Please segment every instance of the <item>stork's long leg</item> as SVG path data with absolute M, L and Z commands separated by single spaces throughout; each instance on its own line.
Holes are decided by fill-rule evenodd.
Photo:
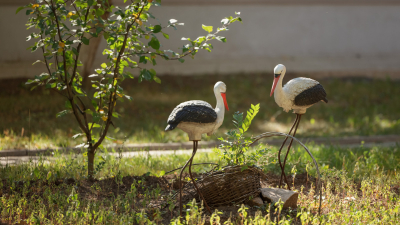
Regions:
M 194 145 L 193 147 L 194 147 L 192 159 L 189 164 L 189 174 L 195 188 L 200 197 L 204 203 L 204 204 L 206 207 L 209 213 L 212 214 L 210 209 L 202 194 L 198 188 L 196 184 L 195 180 L 192 175 L 191 171 L 191 167 L 193 159 L 193 156 L 196 154 L 198 146 L 198 141 L 193 141 Z
M 283 167 L 285 167 L 286 162 L 288 154 L 290 150 L 290 148 L 293 142 L 293 139 L 291 139 L 291 140 L 286 153 L 283 164 Z M 295 137 L 298 126 L 300 122 L 302 114 L 301 116 L 301 114 L 297 114 L 298 119 L 297 124 L 292 136 Z M 281 175 L 281 180 L 282 178 L 282 177 L 284 174 L 283 172 Z M 290 191 L 290 187 L 288 183 L 287 182 L 288 186 L 288 187 Z
M 195 154 L 195 148 L 194 149 L 193 148 L 193 152 L 191 158 L 189 159 L 183 167 L 180 173 L 179 183 L 180 189 L 180 198 L 179 202 L 180 210 L 180 215 L 182 218 L 182 207 L 183 209 L 182 202 L 182 175 L 184 170 L 187 166 L 192 160 Z M 196 142 L 194 140 L 193 143 L 194 143 Z M 195 145 L 195 144 L 194 145 L 194 147 L 196 146 Z
M 282 149 L 286 142 L 288 138 L 289 137 L 286 137 L 280 148 L 278 152 L 278 159 L 281 169 L 282 173 L 286 183 L 289 184 L 287 180 L 286 176 L 284 172 L 284 166 L 282 164 L 280 157 Z M 296 118 L 288 134 L 290 135 L 293 129 L 296 125 L 298 120 L 299 115 L 297 114 L 296 113 Z M 281 177 L 279 184 L 279 188 L 281 188 L 282 182 L 282 174 Z M 290 187 L 289 188 L 290 190 Z

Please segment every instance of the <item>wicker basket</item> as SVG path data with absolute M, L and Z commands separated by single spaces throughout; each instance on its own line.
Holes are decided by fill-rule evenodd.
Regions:
M 255 167 L 250 167 L 242 171 L 240 166 L 225 167 L 223 170 L 212 173 L 196 181 L 199 188 L 208 205 L 213 206 L 228 205 L 234 203 L 241 203 L 247 201 L 250 196 L 258 196 L 261 188 L 260 179 L 263 174 L 261 170 Z M 191 182 L 184 188 L 186 193 L 186 200 L 191 200 L 189 198 L 196 198 L 196 200 L 200 201 L 199 197 Z

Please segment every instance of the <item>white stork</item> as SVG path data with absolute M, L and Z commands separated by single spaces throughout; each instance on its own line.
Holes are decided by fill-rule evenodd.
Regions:
M 213 134 L 223 123 L 225 108 L 229 111 L 228 105 L 226 99 L 226 85 L 220 81 L 214 85 L 214 92 L 217 102 L 216 108 L 214 110 L 209 103 L 199 100 L 186 101 L 176 106 L 169 116 L 165 130 L 168 131 L 175 129 L 177 127 L 187 133 L 190 141 L 193 141 L 193 152 L 191 157 L 185 164 L 180 173 L 180 214 L 182 214 L 182 186 L 181 184 L 182 174 L 189 162 L 189 175 L 200 197 L 201 197 L 209 212 L 212 213 L 198 188 L 192 176 L 191 167 L 193 158 L 197 151 L 198 141 L 201 141 L 201 135 L 205 133 L 209 136 Z
M 307 108 L 308 108 L 320 101 L 327 103 L 329 102 L 326 98 L 327 95 L 322 85 L 318 81 L 308 78 L 301 77 L 295 78 L 287 82 L 283 88 L 282 85 L 282 81 L 286 72 L 286 68 L 283 64 L 278 64 L 274 69 L 274 79 L 273 84 L 270 95 L 274 94 L 274 98 L 276 103 L 286 112 L 293 110 L 293 113 L 296 113 L 296 117 L 295 121 L 288 134 L 290 135 L 294 127 L 295 127 L 294 131 L 292 136 L 295 136 L 302 115 L 306 113 Z M 288 137 L 286 137 L 278 153 L 279 162 L 282 170 L 281 178 L 279 186 L 281 187 L 282 179 L 284 177 L 286 183 L 288 184 L 286 177 L 284 170 L 285 165 L 288 154 L 293 141 L 293 138 L 289 145 L 283 164 L 281 163 L 280 154 L 283 147 Z

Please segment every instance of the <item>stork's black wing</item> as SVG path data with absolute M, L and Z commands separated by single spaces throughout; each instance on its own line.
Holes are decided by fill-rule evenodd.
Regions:
M 326 103 L 329 101 L 326 98 L 327 95 L 322 85 L 320 84 L 315 85 L 315 86 L 305 90 L 295 97 L 294 101 L 295 105 L 300 106 L 305 106 L 314 104 L 322 100 L 323 101 Z
M 197 100 L 190 101 L 184 102 L 178 105 L 171 113 L 168 119 L 167 123 L 169 124 L 165 130 L 172 130 L 181 122 L 186 122 L 207 123 L 211 123 L 216 121 L 217 115 L 215 111 L 209 103 L 203 101 Z

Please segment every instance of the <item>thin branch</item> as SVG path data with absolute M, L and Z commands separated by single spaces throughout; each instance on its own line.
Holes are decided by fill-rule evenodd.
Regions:
M 73 7 L 74 7 L 79 17 L 81 17 L 81 16 L 78 9 L 76 8 L 75 1 L 71 4 Z
M 42 50 L 45 63 L 46 66 L 50 76 L 51 76 L 51 71 L 49 67 L 48 62 L 45 55 L 44 56 L 45 53 L 44 44 L 41 48 Z M 43 39 L 43 38 L 42 34 L 40 34 L 41 38 L 42 41 Z
M 80 108 L 78 104 L 75 103 L 75 105 L 78 109 L 81 114 L 83 115 L 84 113 Z

